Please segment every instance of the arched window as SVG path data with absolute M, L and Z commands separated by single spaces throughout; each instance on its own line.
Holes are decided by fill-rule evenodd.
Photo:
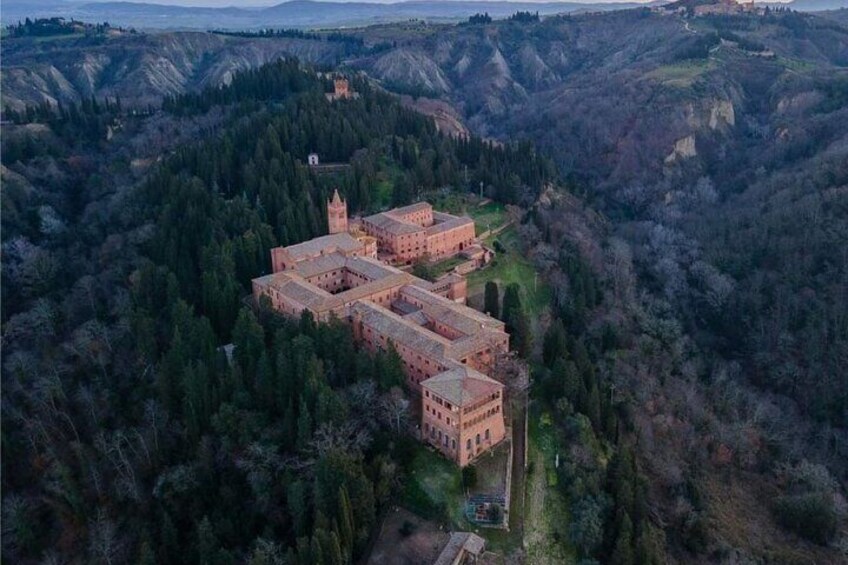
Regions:
M 476 435 L 476 444 L 479 445 L 481 441 L 481 438 L 479 433 L 477 434 Z
M 485 431 L 485 439 L 488 440 L 490 439 L 490 431 L 491 430 L 487 429 Z
M 472 441 L 470 438 L 466 440 L 468 441 L 467 442 L 466 449 L 470 451 L 472 447 Z

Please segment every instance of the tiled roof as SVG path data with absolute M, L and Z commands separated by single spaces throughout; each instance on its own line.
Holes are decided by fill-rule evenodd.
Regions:
M 397 216 L 401 216 L 418 212 L 433 208 L 432 205 L 427 202 L 422 202 L 416 203 L 401 207 L 396 208 L 389 211 L 386 213 Z
M 351 252 L 362 248 L 363 244 L 344 231 L 343 233 L 332 234 L 319 237 L 297 244 L 286 247 L 284 249 L 294 261 L 299 261 L 317 256 L 322 254 L 328 254 L 336 251 Z
M 412 285 L 407 285 L 401 289 L 401 296 L 405 295 L 424 304 L 423 310 L 428 316 L 445 324 L 466 335 L 473 335 L 488 330 L 503 331 L 504 326 L 502 322 L 469 307 L 455 302 Z
M 364 325 L 371 328 L 381 334 L 391 338 L 393 342 L 402 344 L 434 359 L 445 358 L 445 353 L 450 344 L 448 340 L 407 320 L 388 310 L 369 302 L 363 301 L 353 305 L 351 312 L 361 317 Z
M 455 405 L 460 407 L 472 404 L 483 398 L 503 389 L 502 384 L 480 372 L 460 364 L 455 366 L 448 370 L 423 381 L 421 385 L 429 391 Z
M 433 565 L 452 565 L 463 551 L 467 552 L 478 557 L 482 554 L 485 548 L 485 540 L 476 534 L 469 532 L 454 532 L 449 536 L 451 537 Z
M 379 213 L 363 218 L 363 222 L 369 224 L 393 234 L 399 235 L 404 234 L 416 233 L 425 230 L 422 227 L 395 217 L 388 212 L 386 213 Z
M 333 296 L 331 294 L 318 287 L 303 280 L 298 276 L 291 276 L 286 272 L 282 272 L 271 275 L 269 285 L 280 293 L 309 308 L 316 311 L 320 310 L 322 305 Z
M 344 305 L 344 304 L 365 298 L 374 293 L 387 289 L 404 285 L 409 282 L 410 275 L 406 273 L 400 272 L 388 276 L 371 281 L 367 283 L 337 294 L 333 296 L 334 301 L 327 307 L 335 307 Z
M 343 255 L 339 253 L 330 253 L 330 254 L 319 256 L 311 259 L 298 262 L 295 268 L 296 272 L 305 278 L 309 278 L 335 270 L 341 269 L 345 267 L 347 258 Z
M 404 272 L 396 268 L 369 257 L 349 257 L 344 266 L 349 270 L 371 280 L 397 274 Z
M 406 320 L 416 324 L 420 326 L 426 326 L 429 322 L 429 320 L 424 313 L 419 310 L 415 312 L 409 314 L 403 315 L 404 320 Z
M 473 221 L 471 218 L 463 216 L 456 216 L 440 213 L 434 213 L 434 220 L 437 222 L 425 229 L 425 233 L 429 236 L 435 235 L 456 228 L 469 224 L 473 225 Z

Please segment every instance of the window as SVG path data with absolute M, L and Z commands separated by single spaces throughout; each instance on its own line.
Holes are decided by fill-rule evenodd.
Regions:
M 469 439 L 467 439 L 466 449 L 470 451 L 472 448 L 472 441 L 469 437 Z
M 476 445 L 479 445 L 481 441 L 481 437 L 479 433 L 477 434 L 476 435 Z
M 487 429 L 485 431 L 485 439 L 488 440 L 490 439 L 490 431 L 491 430 Z

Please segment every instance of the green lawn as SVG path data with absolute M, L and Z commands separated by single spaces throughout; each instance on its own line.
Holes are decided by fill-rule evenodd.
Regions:
M 477 228 L 477 233 L 481 233 L 489 229 L 494 229 L 507 221 L 505 206 L 495 201 L 491 201 L 481 206 L 477 204 L 481 201 L 477 196 L 468 194 L 432 192 L 423 195 L 424 199 L 431 203 L 435 209 L 453 214 L 466 214 L 474 220 Z
M 507 219 L 505 208 L 502 204 L 492 201 L 482 206 L 472 205 L 466 209 L 467 214 L 475 221 L 478 234 L 482 233 L 488 229 L 494 229 L 505 223 Z
M 457 266 L 467 261 L 466 257 L 454 256 L 432 264 L 430 267 L 432 270 L 433 276 L 437 277 L 452 270 Z
M 464 514 L 464 497 L 460 470 L 456 465 L 423 445 L 418 445 L 416 449 L 412 470 L 406 478 L 402 495 L 403 505 L 425 518 L 434 519 L 448 518 L 451 524 L 455 526 L 465 523 Z
M 480 527 L 467 521 L 464 514 L 465 500 L 460 469 L 453 463 L 421 444 L 416 447 L 413 469 L 406 478 L 400 501 L 402 506 L 425 518 L 440 522 L 446 519 L 448 528 L 464 531 L 472 531 L 485 538 L 489 549 L 506 554 L 513 551 L 521 546 L 522 541 L 520 532 Z
M 373 204 L 374 209 L 382 209 L 389 206 L 392 200 L 394 182 L 387 173 L 382 171 L 377 174 L 378 179 L 376 187 L 376 200 Z
M 530 260 L 521 254 L 518 245 L 518 235 L 512 227 L 486 242 L 491 245 L 496 238 L 506 249 L 505 253 L 496 253 L 496 257 L 490 265 L 480 270 L 470 273 L 467 277 L 470 295 L 482 293 L 486 282 L 491 281 L 497 282 L 502 293 L 508 284 L 517 283 L 522 287 L 522 300 L 530 315 L 536 317 L 549 306 L 551 298 L 551 291 L 540 276 L 536 281 L 536 272 Z

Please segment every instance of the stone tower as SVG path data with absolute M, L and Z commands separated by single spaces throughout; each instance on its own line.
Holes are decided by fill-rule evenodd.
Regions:
M 332 200 L 328 201 L 327 206 L 328 226 L 329 234 L 344 233 L 348 231 L 348 225 L 347 206 L 346 201 L 341 199 L 337 189 L 334 192 Z
M 335 98 L 349 98 L 349 84 L 347 79 L 341 78 L 335 78 L 334 81 L 334 90 Z

